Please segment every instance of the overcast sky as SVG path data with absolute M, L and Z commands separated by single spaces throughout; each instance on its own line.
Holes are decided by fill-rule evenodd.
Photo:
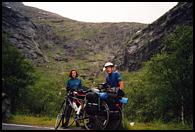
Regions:
M 135 22 L 146 23 L 148 24 L 153 22 L 156 20 L 176 5 L 179 2 L 24 2 L 23 1 L 24 5 L 31 6 L 48 11 L 59 14 L 60 15 L 74 20 L 86 22 Z

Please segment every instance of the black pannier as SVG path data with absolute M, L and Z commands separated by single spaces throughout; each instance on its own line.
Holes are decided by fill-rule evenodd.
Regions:
M 91 92 L 86 94 L 87 104 L 85 108 L 87 114 L 91 115 L 95 115 L 98 111 L 98 97 L 97 93 Z
M 97 103 L 98 101 L 98 94 L 93 92 L 90 92 L 86 94 L 87 103 L 88 102 L 93 103 Z

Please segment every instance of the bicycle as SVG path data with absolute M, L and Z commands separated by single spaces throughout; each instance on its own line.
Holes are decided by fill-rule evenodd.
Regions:
M 118 101 L 113 103 L 116 109 L 114 110 L 110 107 L 108 99 L 110 99 L 107 97 L 111 96 L 111 91 L 107 89 L 96 88 L 92 88 L 84 92 L 85 91 L 80 92 L 82 93 L 82 99 L 78 98 L 79 96 L 78 91 L 70 92 L 68 93 L 66 98 L 64 100 L 60 108 L 60 111 L 57 117 L 55 125 L 56 130 L 59 126 L 61 122 L 64 123 L 64 118 L 66 114 L 66 104 L 70 105 L 70 107 L 74 109 L 71 111 L 71 115 L 72 119 L 67 126 L 67 128 L 71 126 L 75 121 L 82 121 L 84 125 L 85 128 L 89 130 L 94 129 L 107 129 L 112 128 L 110 129 L 115 129 L 121 124 L 122 118 L 122 112 L 121 110 L 122 106 L 121 102 Z M 66 103 L 67 100 L 70 103 Z
M 54 128 L 57 129 L 58 129 L 58 128 L 62 122 L 62 124 L 64 123 L 64 119 L 68 108 L 70 107 L 72 108 L 70 116 L 71 117 L 68 124 L 67 123 L 67 128 L 71 126 L 75 121 L 80 120 L 82 120 L 77 116 L 82 115 L 82 111 L 81 110 L 86 101 L 85 98 L 84 98 L 86 93 L 90 91 L 72 91 L 70 90 L 67 95 L 64 99 L 61 105 L 60 110 L 57 116 Z M 70 106 L 65 106 L 68 104 Z M 82 99 L 83 97 L 84 99 Z
M 85 128 L 90 130 L 91 129 L 104 129 L 106 126 L 108 122 L 109 118 L 109 109 L 107 104 L 103 101 L 100 102 L 100 98 L 98 97 L 97 97 L 99 101 L 97 101 L 93 102 L 92 100 L 88 100 L 90 95 L 94 93 L 90 88 L 89 90 L 85 91 L 72 91 L 68 92 L 67 96 L 64 100 L 60 108 L 60 111 L 57 116 L 55 126 L 54 125 L 55 129 L 58 129 L 61 123 L 64 123 L 64 118 L 66 114 L 66 108 L 69 108 L 65 105 L 69 104 L 69 105 L 72 109 L 70 118 L 71 117 L 72 117 L 67 126 L 67 128 L 71 126 L 75 121 L 81 121 L 84 125 Z M 80 99 L 79 96 L 82 96 L 83 98 L 84 99 Z M 68 103 L 65 102 L 69 101 L 68 102 Z

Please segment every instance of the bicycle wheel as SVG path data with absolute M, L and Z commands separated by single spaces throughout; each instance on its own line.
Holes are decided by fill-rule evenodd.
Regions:
M 58 128 L 64 117 L 65 103 L 67 101 L 64 100 L 60 108 L 60 110 L 58 114 L 57 115 L 55 124 L 54 128 L 57 129 L 58 129 Z
M 101 129 L 105 129 L 108 123 L 109 119 L 109 108 L 106 102 L 102 101 L 100 104 L 100 110 L 96 111 L 98 112 L 93 112 L 96 114 L 89 114 L 91 115 L 87 114 L 86 110 L 84 113 L 84 122 L 85 128 L 89 130 L 94 129 L 96 130 Z

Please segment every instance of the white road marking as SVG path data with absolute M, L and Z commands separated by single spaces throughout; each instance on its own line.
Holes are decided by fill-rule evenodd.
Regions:
M 27 127 L 40 128 L 55 129 L 50 127 L 44 127 L 34 126 L 26 125 L 16 124 L 12 124 L 8 123 L 10 124 L 4 123 L 1 124 L 3 125 L 12 126 L 16 126 Z

